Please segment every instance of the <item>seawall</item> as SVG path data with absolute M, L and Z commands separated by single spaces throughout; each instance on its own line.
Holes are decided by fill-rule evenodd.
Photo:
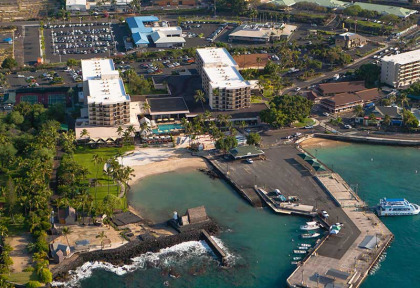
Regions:
M 342 135 L 330 134 L 314 133 L 314 137 L 322 138 L 332 140 L 350 142 L 361 143 L 381 145 L 404 146 L 420 146 L 420 140 L 398 139 L 385 138 L 350 135 Z
M 202 230 L 206 231 L 211 235 L 216 235 L 219 231 L 219 227 L 214 221 L 210 220 L 202 223 L 193 230 L 169 236 L 164 236 L 157 238 L 144 241 L 137 239 L 115 249 L 99 250 L 77 254 L 66 260 L 52 270 L 53 275 L 53 279 L 57 279 L 66 278 L 68 271 L 73 270 L 87 262 L 101 261 L 110 263 L 114 265 L 122 265 L 131 264 L 133 258 L 148 252 L 157 252 L 162 249 L 170 247 L 188 241 L 198 241 L 202 239 Z

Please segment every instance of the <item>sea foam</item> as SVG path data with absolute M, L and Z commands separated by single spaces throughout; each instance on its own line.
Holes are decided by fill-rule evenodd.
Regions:
M 141 269 L 145 269 L 149 267 L 162 268 L 168 267 L 175 263 L 180 264 L 194 257 L 206 257 L 213 258 L 216 256 L 205 241 L 189 241 L 162 249 L 156 253 L 149 252 L 136 257 L 132 258 L 132 265 L 117 266 L 106 262 L 86 262 L 75 270 L 69 271 L 70 279 L 66 282 L 62 282 L 54 281 L 52 284 L 53 287 L 79 287 L 82 280 L 92 276 L 93 270 L 98 269 L 102 269 L 114 273 L 119 276 Z M 222 241 L 216 237 L 212 237 L 220 247 L 224 250 L 227 255 L 227 263 L 231 266 L 235 261 L 236 257 L 224 246 Z

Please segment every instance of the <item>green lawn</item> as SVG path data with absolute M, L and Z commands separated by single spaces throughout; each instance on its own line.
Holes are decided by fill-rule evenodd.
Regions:
M 25 284 L 32 280 L 35 281 L 39 281 L 38 277 L 34 271 L 30 272 L 26 272 L 12 273 L 9 275 L 3 274 L 7 279 L 8 281 L 19 284 Z
M 110 184 L 109 193 L 117 196 L 118 192 L 117 193 L 118 187 L 115 182 L 107 177 L 104 173 L 103 168 L 106 161 L 111 158 L 115 156 L 119 151 L 122 153 L 133 150 L 134 146 L 130 145 L 119 148 L 115 147 L 94 148 L 84 147 L 78 146 L 74 155 L 74 159 L 80 164 L 87 168 L 89 171 L 87 178 L 96 178 L 97 174 L 98 182 L 98 186 L 96 190 L 97 195 L 97 199 L 100 203 L 104 197 L 108 194 L 108 183 Z M 105 160 L 96 166 L 93 162 L 93 155 L 97 154 Z M 95 187 L 90 187 L 89 190 L 90 193 L 94 198 L 95 194 Z
M 310 118 L 305 118 L 303 122 L 299 122 L 292 124 L 296 127 L 300 128 L 306 126 L 314 125 L 316 123 Z

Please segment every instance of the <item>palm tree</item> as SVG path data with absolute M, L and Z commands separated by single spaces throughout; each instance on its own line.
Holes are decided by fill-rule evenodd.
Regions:
M 398 101 L 402 102 L 401 103 L 401 107 L 404 108 L 404 103 L 407 104 L 408 104 L 408 98 L 406 93 L 405 92 L 401 92 L 398 96 Z
M 242 120 L 240 123 L 240 126 L 243 131 L 246 126 L 246 122 Z
M 201 102 L 202 108 L 204 112 L 205 93 L 204 95 L 204 92 L 202 90 L 196 90 L 196 94 L 194 96 L 195 102 Z
M 356 114 L 356 116 L 360 117 L 364 115 L 363 107 L 360 105 L 358 105 L 354 107 L 354 111 Z
M 103 241 L 104 238 L 107 238 L 107 236 L 106 236 L 104 231 L 101 231 L 96 237 L 96 238 L 100 238 L 101 242 L 101 249 L 102 249 L 104 248 Z
M 68 242 L 68 238 L 67 236 L 71 233 L 72 233 L 71 229 L 68 227 L 63 227 L 62 232 L 62 233 L 65 237 L 68 245 L 70 248 L 69 240 Z
M 121 138 L 121 136 L 123 132 L 123 129 L 120 125 L 117 129 L 117 133 L 119 138 Z
M 257 57 L 256 60 L 256 61 L 258 65 L 258 71 L 260 69 L 260 65 L 262 62 L 262 58 L 261 57 Z
M 88 133 L 87 129 L 83 129 L 80 133 L 80 138 L 82 138 L 86 136 L 87 137 L 89 137 L 89 131 Z
M 104 161 L 104 159 L 97 154 L 94 154 L 92 158 L 93 158 L 93 163 L 95 164 L 96 170 L 96 176 L 95 182 L 96 180 L 95 187 L 95 204 L 97 204 L 97 190 L 98 178 L 98 174 L 100 166 Z
M 142 104 L 142 108 L 146 115 L 146 111 L 148 111 L 151 107 L 149 103 L 147 101 L 147 100 Z

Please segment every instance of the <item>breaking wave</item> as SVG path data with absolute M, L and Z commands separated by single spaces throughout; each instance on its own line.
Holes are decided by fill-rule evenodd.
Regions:
M 156 253 L 148 252 L 137 257 L 131 258 L 132 262 L 130 265 L 118 266 L 105 262 L 86 262 L 75 270 L 69 271 L 70 279 L 66 282 L 62 282 L 54 281 L 52 284 L 53 287 L 76 287 L 80 286 L 80 281 L 90 277 L 95 269 L 102 269 L 116 274 L 120 276 L 140 269 L 153 268 L 165 268 L 170 266 L 175 263 L 180 264 L 187 261 L 192 258 L 205 257 L 209 259 L 215 258 L 215 255 L 205 241 L 189 241 L 163 249 Z M 223 244 L 221 240 L 215 237 L 212 237 L 227 255 L 226 260 L 229 266 L 233 266 L 237 257 L 232 254 Z

